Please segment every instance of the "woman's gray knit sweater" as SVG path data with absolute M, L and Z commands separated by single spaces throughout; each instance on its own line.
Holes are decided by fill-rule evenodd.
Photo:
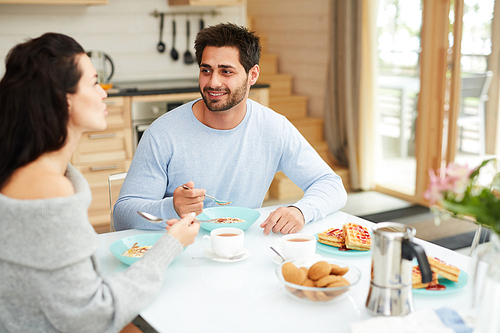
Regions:
M 74 185 L 76 193 L 72 196 L 35 200 L 16 200 L 0 194 L 0 331 L 17 332 L 118 332 L 138 314 L 153 298 L 162 285 L 164 272 L 172 260 L 182 252 L 182 245 L 171 235 L 165 234 L 143 258 L 125 271 L 103 278 L 100 273 L 99 264 L 95 255 L 98 245 L 97 235 L 88 221 L 87 211 L 92 199 L 90 189 L 86 180 L 74 167 L 68 165 L 66 175 Z

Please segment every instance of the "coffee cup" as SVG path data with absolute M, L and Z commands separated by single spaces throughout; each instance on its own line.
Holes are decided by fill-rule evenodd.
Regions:
M 278 240 L 278 244 L 277 246 L 286 260 L 303 259 L 310 258 L 314 256 L 316 252 L 316 239 L 314 235 L 296 233 L 283 236 Z
M 212 251 L 218 256 L 222 258 L 227 258 L 238 255 L 243 249 L 244 241 L 244 231 L 240 229 L 236 228 L 219 228 L 211 231 L 209 235 L 205 235 L 202 239 L 202 243 L 203 247 L 207 248 L 211 247 Z

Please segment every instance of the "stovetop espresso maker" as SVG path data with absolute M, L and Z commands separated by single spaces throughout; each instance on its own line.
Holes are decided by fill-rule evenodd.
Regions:
M 373 228 L 372 251 L 372 263 L 370 287 L 366 303 L 366 306 L 371 313 L 375 315 L 396 316 L 402 316 L 410 313 L 414 311 L 412 292 L 412 271 L 413 265 L 412 261 L 416 256 L 422 275 L 422 282 L 424 283 L 432 281 L 432 273 L 425 252 L 422 247 L 413 242 L 413 236 L 417 233 L 415 229 L 399 223 L 385 222 L 376 224 Z

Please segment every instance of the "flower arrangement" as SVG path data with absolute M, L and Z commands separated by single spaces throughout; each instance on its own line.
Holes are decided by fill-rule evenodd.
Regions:
M 500 174 L 497 159 L 484 160 L 481 165 L 475 169 L 471 169 L 466 166 L 462 166 L 451 162 L 447 167 L 441 168 L 438 174 L 430 170 L 430 181 L 428 189 L 424 193 L 424 198 L 430 201 L 431 209 L 438 214 L 437 219 L 451 215 L 459 218 L 468 217 L 472 218 L 477 223 L 492 229 L 496 234 L 500 236 Z

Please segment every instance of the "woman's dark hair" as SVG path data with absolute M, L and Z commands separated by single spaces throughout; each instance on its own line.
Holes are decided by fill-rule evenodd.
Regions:
M 61 34 L 47 33 L 39 37 L 15 46 L 8 54 L 6 60 L 6 72 L 0 83 L 0 188 L 2 188 L 15 170 L 35 160 L 44 153 L 60 149 L 65 143 L 67 135 L 68 113 L 66 93 L 75 93 L 82 74 L 78 66 L 77 56 L 84 53 L 84 49 L 72 38 Z
M 195 52 L 198 63 L 200 66 L 204 48 L 207 46 L 222 47 L 226 46 L 235 47 L 239 50 L 239 61 L 246 71 L 247 75 L 252 67 L 259 64 L 261 49 L 259 37 L 255 33 L 248 30 L 247 28 L 230 23 L 221 23 L 217 25 L 208 27 L 200 31 L 197 35 L 195 42 Z

